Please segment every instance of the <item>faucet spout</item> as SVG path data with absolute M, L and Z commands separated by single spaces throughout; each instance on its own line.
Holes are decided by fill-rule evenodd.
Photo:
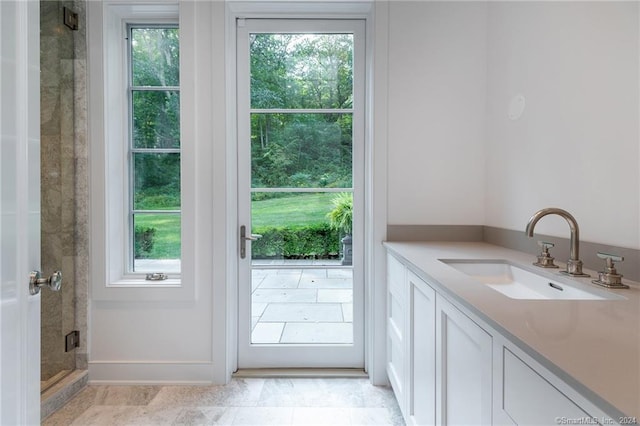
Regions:
M 579 228 L 576 219 L 568 212 L 562 209 L 556 208 L 546 208 L 538 211 L 530 218 L 525 230 L 526 235 L 529 237 L 533 237 L 534 229 L 538 221 L 543 217 L 552 214 L 558 215 L 564 218 L 569 225 L 571 234 L 570 243 L 570 258 L 567 264 L 567 273 L 574 276 L 589 276 L 582 272 L 582 263 L 579 257 Z

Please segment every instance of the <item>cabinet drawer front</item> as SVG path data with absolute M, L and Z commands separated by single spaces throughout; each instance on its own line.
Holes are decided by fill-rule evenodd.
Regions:
M 404 343 L 402 339 L 394 333 L 389 333 L 388 337 L 387 356 L 387 372 L 394 391 L 398 394 L 403 395 L 404 393 L 404 386 L 405 362 Z
M 504 376 L 503 409 L 518 425 L 558 424 L 558 418 L 580 419 L 590 417 L 572 401 L 523 361 L 506 348 L 504 348 Z
M 405 287 L 406 285 L 406 267 L 394 257 L 388 254 L 387 259 L 387 275 L 388 289 L 389 293 L 395 297 L 404 308 L 404 302 L 406 291 Z
M 392 295 L 389 295 L 388 308 L 388 333 L 395 333 L 400 340 L 404 340 L 404 321 L 405 311 L 404 306 L 398 298 Z

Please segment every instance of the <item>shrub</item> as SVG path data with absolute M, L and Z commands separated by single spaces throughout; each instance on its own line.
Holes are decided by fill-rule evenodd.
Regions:
M 134 251 L 134 255 L 136 259 L 144 259 L 149 257 L 151 252 L 153 249 L 155 241 L 156 228 L 151 227 L 135 226 Z
M 145 194 L 140 195 L 136 203 L 136 209 L 147 209 L 151 210 L 158 209 L 179 209 L 181 201 L 180 198 L 180 192 L 176 193 L 156 194 L 153 195 Z
M 263 236 L 252 243 L 252 258 L 258 258 L 282 257 L 291 259 L 300 258 L 330 258 L 337 257 L 339 252 L 339 239 L 336 230 L 333 230 L 327 223 L 320 223 L 302 226 L 278 227 L 267 226 L 254 228 L 252 232 Z
M 353 207 L 353 194 L 344 192 L 338 194 L 332 199 L 332 203 L 334 206 L 333 210 L 328 213 L 327 216 L 330 222 L 330 226 L 332 229 L 342 231 L 346 234 L 351 234 L 352 229 Z

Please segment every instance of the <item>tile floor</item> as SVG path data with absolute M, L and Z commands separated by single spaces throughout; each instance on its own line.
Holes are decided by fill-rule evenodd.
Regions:
M 303 343 L 334 343 L 339 344 L 352 343 L 353 313 L 352 268 L 296 268 L 295 263 L 291 269 L 263 269 L 254 268 L 252 272 L 252 343 L 280 343 L 284 344 Z
M 404 425 L 397 403 L 390 388 L 372 386 L 366 378 L 235 378 L 226 386 L 88 386 L 63 407 L 43 421 L 44 426 L 69 425 L 246 425 Z

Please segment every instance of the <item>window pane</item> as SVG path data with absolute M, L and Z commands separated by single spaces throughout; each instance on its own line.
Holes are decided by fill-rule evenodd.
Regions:
M 285 108 L 289 109 L 312 108 L 351 108 L 353 101 L 353 35 L 349 34 L 251 34 L 251 108 Z
M 132 99 L 133 105 L 133 148 L 180 148 L 180 119 L 179 115 L 180 101 L 179 93 L 175 91 L 133 91 Z
M 328 214 L 337 206 L 334 200 L 343 195 L 339 193 L 311 193 L 253 192 L 251 206 L 252 232 L 262 237 L 251 243 L 251 251 L 254 265 L 264 263 L 274 259 L 313 259 L 315 265 L 340 265 L 340 255 L 343 251 L 341 240 L 345 235 L 345 230 L 332 227 Z M 351 224 L 351 215 L 347 221 Z
M 312 188 L 350 188 L 352 184 L 352 114 L 251 114 L 252 138 L 252 188 L 272 188 L 276 187 L 299 188 L 307 187 Z
M 142 213 L 134 215 L 134 227 L 135 231 L 134 242 L 134 272 L 180 272 L 181 245 L 180 230 L 180 214 L 162 214 Z
M 134 210 L 180 210 L 180 154 L 176 153 L 133 153 L 134 167 L 133 173 L 134 185 Z
M 133 61 L 132 68 L 134 86 L 179 86 L 179 32 L 177 28 L 131 28 L 131 41 Z

